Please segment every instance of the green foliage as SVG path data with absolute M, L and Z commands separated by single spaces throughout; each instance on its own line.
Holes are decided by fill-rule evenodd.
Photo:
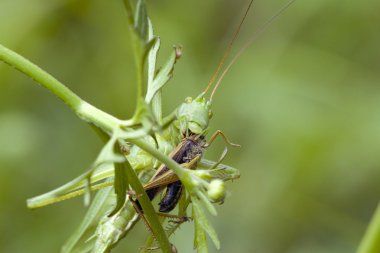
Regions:
M 354 253 L 379 201 L 380 161 L 377 156 L 380 146 L 379 117 L 380 113 L 379 58 L 379 2 L 371 0 L 342 2 L 322 0 L 318 1 L 298 1 L 247 50 L 226 76 L 212 106 L 215 113 L 210 131 L 221 128 L 243 148 L 228 158 L 228 163 L 241 167 L 244 179 L 232 184 L 224 205 L 217 208 L 219 215 L 213 222 L 220 238 L 222 252 L 313 252 Z M 44 192 L 91 168 L 101 143 L 87 127 L 44 90 L 6 65 L 0 63 L 0 220 L 0 252 L 56 252 L 84 214 L 82 197 L 29 212 L 24 205 L 25 198 Z M 121 1 L 76 1 L 0 0 L 0 43 L 25 56 L 62 81 L 78 94 L 103 110 L 123 118 L 133 114 L 134 109 L 136 77 L 126 17 Z M 168 60 L 173 43 L 181 42 L 185 47 L 184 57 L 176 68 L 172 85 L 164 88 L 163 114 L 171 112 L 185 96 L 198 94 L 209 78 L 222 54 L 223 47 L 231 37 L 247 1 L 214 0 L 206 1 L 147 1 L 157 33 L 161 36 L 160 63 Z M 263 23 L 282 5 L 284 1 L 258 1 L 242 30 L 242 35 L 232 52 L 236 52 L 259 25 Z M 114 209 L 116 201 L 113 187 L 103 187 L 98 192 L 109 190 L 109 197 L 88 232 L 78 244 L 92 246 L 96 239 L 95 232 L 100 220 Z M 112 252 L 134 252 L 142 245 L 141 234 L 147 233 L 144 226 L 135 226 Z M 194 223 L 187 223 L 171 239 L 181 252 L 192 252 L 192 235 L 188 232 Z M 114 165 L 107 164 L 93 171 L 91 178 L 94 187 L 102 187 L 100 177 L 110 179 L 103 185 L 113 185 Z M 130 152 L 137 152 L 136 159 L 152 160 L 149 164 L 162 163 L 133 145 Z M 207 149 L 206 157 L 219 158 L 220 147 Z M 84 178 L 75 194 L 84 194 L 87 182 Z M 106 142 L 111 134 L 100 129 Z M 141 173 L 144 164 L 140 164 L 138 175 L 144 185 Z M 172 149 L 173 143 L 165 142 L 168 151 Z M 144 138 L 152 146 L 155 139 Z M 202 163 L 202 171 L 212 168 Z M 93 194 L 90 209 L 97 197 Z M 217 252 L 211 245 L 209 252 Z M 129 208 L 126 204 L 119 212 Z M 20 67 L 13 61 L 12 66 Z

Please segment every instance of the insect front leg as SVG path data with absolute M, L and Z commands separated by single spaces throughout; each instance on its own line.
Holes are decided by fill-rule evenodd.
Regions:
M 208 143 L 205 144 L 205 146 L 206 148 L 210 146 L 218 136 L 221 136 L 225 142 L 225 143 L 231 146 L 236 147 L 240 147 L 240 145 L 239 144 L 235 144 L 230 141 L 229 140 L 226 136 L 221 130 L 217 130 L 211 137 Z M 226 156 L 228 152 L 228 150 L 227 145 L 226 146 L 221 156 L 218 161 L 211 169 L 215 169 L 224 159 Z
M 217 137 L 220 135 L 222 137 L 226 144 L 230 145 L 231 146 L 238 147 L 242 147 L 238 144 L 235 144 L 230 141 L 229 140 L 226 136 L 221 130 L 217 130 L 211 137 L 208 143 L 205 144 L 205 147 L 209 147 L 213 142 L 216 138 Z

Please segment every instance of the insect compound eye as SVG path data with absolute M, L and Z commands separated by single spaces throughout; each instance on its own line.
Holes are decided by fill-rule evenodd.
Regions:
M 208 114 L 209 119 L 211 119 L 213 116 L 213 112 L 214 111 L 210 110 L 209 109 Z

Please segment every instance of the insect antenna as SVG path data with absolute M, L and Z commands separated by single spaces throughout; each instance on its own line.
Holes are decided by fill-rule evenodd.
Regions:
M 211 87 L 216 78 L 224 64 L 224 63 L 230 52 L 234 43 L 237 38 L 243 24 L 245 20 L 254 1 L 255 0 L 251 0 L 242 19 L 239 24 L 239 25 L 234 34 L 233 37 L 224 53 L 222 58 L 219 64 L 217 69 L 212 77 L 209 82 L 206 88 L 203 92 L 203 94 L 206 94 Z
M 250 47 L 255 40 L 280 16 L 284 13 L 286 9 L 292 5 L 295 1 L 296 0 L 290 0 L 280 9 L 272 16 L 262 25 L 257 29 L 251 37 L 238 52 L 223 71 L 217 82 L 214 87 L 210 96 L 210 100 L 211 102 L 214 95 L 225 75 L 233 65 L 238 59 L 245 51 L 248 47 Z

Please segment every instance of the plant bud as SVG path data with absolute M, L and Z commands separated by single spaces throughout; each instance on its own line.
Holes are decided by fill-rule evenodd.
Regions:
M 208 188 L 207 194 L 209 199 L 213 202 L 223 202 L 224 199 L 226 194 L 225 190 L 225 186 L 224 181 L 223 181 L 219 179 L 214 179 L 216 180 L 211 181 Z
M 210 180 L 211 178 L 211 177 L 210 173 L 206 170 L 195 170 L 193 173 L 198 177 L 203 179 L 206 180 Z

